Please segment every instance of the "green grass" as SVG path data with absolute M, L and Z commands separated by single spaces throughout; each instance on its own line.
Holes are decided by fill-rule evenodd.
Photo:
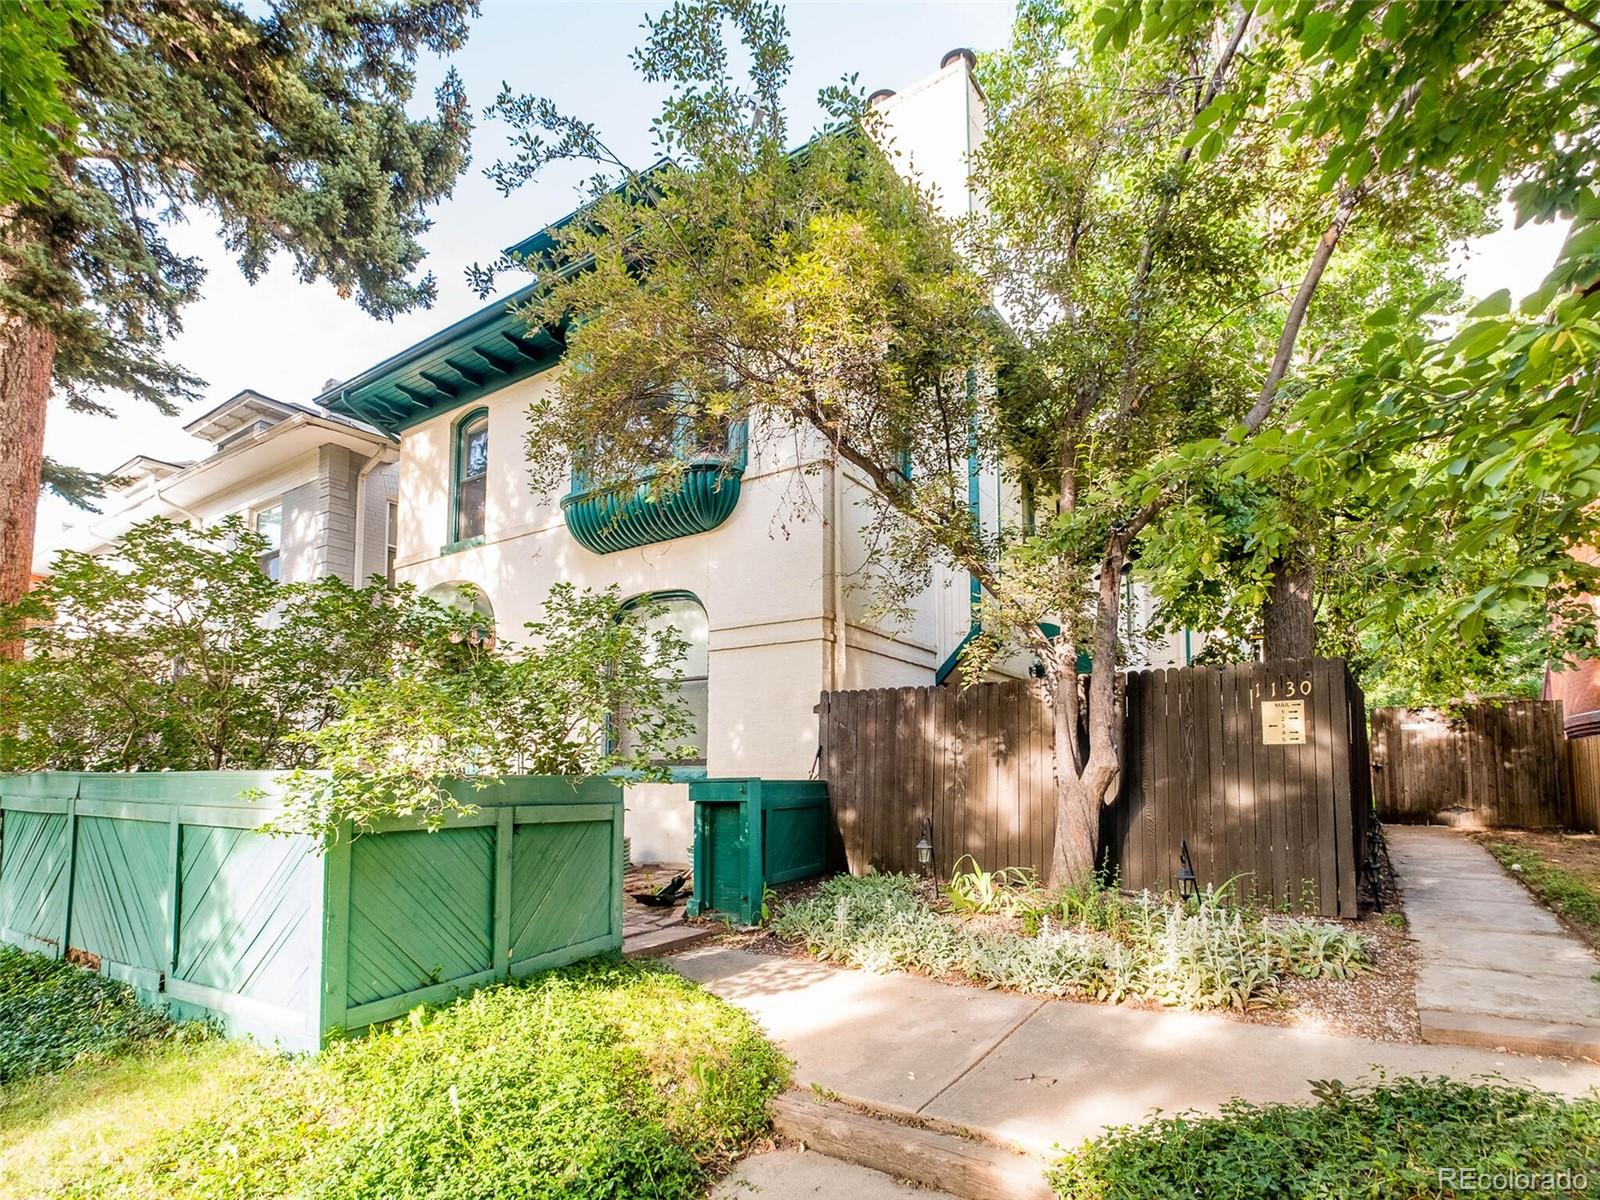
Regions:
M 178 1035 L 179 1026 L 139 1004 L 130 987 L 68 964 L 0 945 L 0 1092 L 33 1077 L 59 1071 L 81 1060 L 116 1056 Z
M 1600 946 L 1600 889 L 1580 875 L 1547 861 L 1532 848 L 1496 842 L 1488 847 L 1504 867 L 1523 882 L 1542 903 L 1580 929 L 1591 944 Z
M 1578 1100 L 1491 1083 L 1468 1084 L 1440 1079 L 1411 1079 L 1370 1087 L 1346 1087 L 1335 1082 L 1317 1085 L 1318 1103 L 1257 1105 L 1235 1099 L 1216 1117 L 1186 1114 L 1112 1130 L 1065 1157 L 1049 1174 L 1057 1195 L 1076 1200 L 1190 1200 L 1196 1197 L 1260 1200 L 1283 1197 L 1406 1197 L 1481 1198 L 1539 1194 L 1578 1194 L 1553 1188 L 1506 1186 L 1481 1177 L 1475 1186 L 1461 1175 L 1441 1177 L 1440 1170 L 1475 1170 L 1487 1175 L 1515 1169 L 1533 1174 L 1588 1171 L 1591 1186 L 1600 1160 L 1600 1092 Z
M 280 1068 L 276 1056 L 250 1044 L 215 1038 L 162 1041 L 113 1057 L 87 1058 L 60 1072 L 26 1081 L 0 1094 L 0 1197 L 45 1197 L 62 1194 L 68 1186 L 140 1156 L 156 1138 L 229 1103 L 239 1089 Z
M 98 1052 L 53 1075 L 40 1075 L 6 1093 L 0 1137 L 0 1195 L 179 1200 L 304 1196 L 333 1200 L 601 1197 L 696 1197 L 768 1126 L 768 1102 L 787 1081 L 787 1065 L 745 1014 L 664 968 L 596 960 L 483 991 L 332 1046 L 318 1056 L 285 1057 L 222 1039 L 128 1041 L 119 1053 Z M 82 972 L 57 979 L 56 988 L 97 989 L 104 981 Z M 29 961 L 17 975 L 44 969 Z

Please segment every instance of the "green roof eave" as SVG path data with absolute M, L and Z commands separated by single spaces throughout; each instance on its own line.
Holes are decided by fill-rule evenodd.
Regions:
M 360 420 L 393 436 L 422 421 L 478 401 L 494 391 L 556 365 L 564 352 L 565 328 L 528 331 L 513 313 L 535 295 L 541 285 L 537 279 L 505 299 L 487 306 L 317 396 L 316 402 L 329 410 Z M 559 231 L 588 211 L 586 204 L 505 250 L 506 255 L 538 267 L 540 258 L 556 247 Z M 647 177 L 676 165 L 665 156 L 633 178 Z M 590 259 L 559 265 L 560 276 L 588 268 Z M 809 143 L 789 152 L 794 157 L 804 157 Z
M 532 299 L 542 284 L 536 280 L 512 294 L 452 324 L 316 397 L 318 403 L 334 412 L 361 420 L 393 435 L 434 416 L 478 401 L 500 388 L 556 366 L 565 350 L 564 329 L 529 330 L 516 311 Z

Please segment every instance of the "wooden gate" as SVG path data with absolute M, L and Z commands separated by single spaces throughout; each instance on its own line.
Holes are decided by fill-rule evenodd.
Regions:
M 1561 827 L 1572 823 L 1571 798 L 1564 742 L 1562 706 L 1559 701 L 1528 700 L 1468 706 L 1454 712 L 1426 709 L 1384 708 L 1372 712 L 1373 785 L 1378 815 L 1384 821 L 1441 823 L 1473 828 L 1510 827 L 1534 828 Z
M 1579 830 L 1600 832 L 1600 735 L 1592 734 L 1580 737 L 1568 737 L 1566 745 L 1568 777 L 1572 811 L 1572 828 Z
M 1102 815 L 1101 846 L 1124 888 L 1164 890 L 1177 885 L 1181 844 L 1186 843 L 1201 887 L 1237 878 L 1240 892 L 1330 915 L 1355 915 L 1370 796 L 1363 700 L 1342 661 L 1306 661 L 1130 672 L 1127 676 L 1128 722 L 1122 794 Z M 835 865 L 850 870 L 917 871 L 917 841 L 930 831 L 934 871 L 944 878 L 966 853 L 987 869 L 1018 865 L 1042 872 L 1049 862 L 1055 832 L 1054 743 L 1049 708 L 1035 684 L 1017 681 L 968 688 L 938 687 L 823 693 L 820 715 L 823 775 L 830 785 Z
M 1371 799 L 1363 694 L 1341 660 L 1311 659 L 1202 668 L 1137 671 L 1128 673 L 1128 725 L 1123 780 L 1118 803 L 1102 812 L 1101 845 L 1124 888 L 1175 888 L 1184 843 L 1200 887 L 1234 881 L 1239 894 L 1326 915 L 1355 916 Z

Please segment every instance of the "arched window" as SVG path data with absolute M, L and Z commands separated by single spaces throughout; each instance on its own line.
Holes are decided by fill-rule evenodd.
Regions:
M 494 636 L 494 615 L 492 605 L 484 592 L 474 584 L 462 581 L 452 581 L 433 586 L 424 592 L 424 597 L 437 603 L 466 613 L 475 618 L 472 627 L 472 634 L 479 642 Z
M 630 600 L 619 614 L 618 620 L 640 621 L 647 632 L 669 627 L 675 628 L 687 645 L 678 692 L 693 721 L 694 731 L 688 742 L 696 749 L 693 759 L 675 760 L 673 765 L 702 766 L 706 764 L 709 661 L 709 628 L 707 614 L 697 597 L 687 591 L 653 593 Z M 619 748 L 625 752 L 629 749 L 625 715 L 618 714 L 616 721 Z
M 452 470 L 451 524 L 450 541 L 455 544 L 483 537 L 485 530 L 486 485 L 489 442 L 487 409 L 478 409 L 466 415 L 455 425 Z

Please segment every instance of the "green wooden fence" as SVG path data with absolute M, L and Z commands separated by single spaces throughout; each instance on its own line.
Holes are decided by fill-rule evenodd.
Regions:
M 478 809 L 431 833 L 396 820 L 356 837 L 348 829 L 326 851 L 309 837 L 269 835 L 258 829 L 279 812 L 283 776 L 268 771 L 128 774 L 50 773 L 0 778 L 0 939 L 23 948 L 82 961 L 133 985 L 145 999 L 293 1049 L 317 1049 L 336 1030 L 353 1030 L 486 983 L 621 948 L 621 790 L 612 780 L 514 776 L 479 789 L 462 784 L 460 798 Z

